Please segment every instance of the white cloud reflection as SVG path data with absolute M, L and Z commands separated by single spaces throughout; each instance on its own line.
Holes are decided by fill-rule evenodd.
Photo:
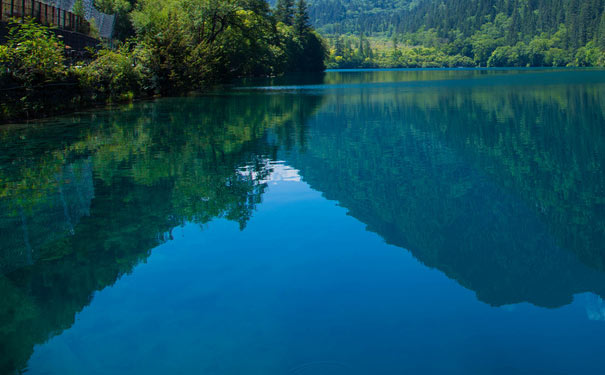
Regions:
M 263 171 L 271 171 L 265 176 L 264 174 L 257 171 L 251 166 L 240 167 L 237 172 L 242 176 L 249 178 L 259 183 L 275 183 L 283 181 L 290 181 L 297 182 L 302 181 L 298 170 L 286 165 L 284 161 L 273 161 L 265 158 Z
M 596 321 L 605 321 L 605 301 L 599 296 L 591 293 L 586 296 L 587 300 L 586 307 L 586 311 L 589 319 Z

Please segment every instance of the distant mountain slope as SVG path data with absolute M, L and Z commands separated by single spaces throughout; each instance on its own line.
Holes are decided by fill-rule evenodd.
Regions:
M 320 27 L 325 31 L 331 33 L 342 33 L 361 30 L 368 31 L 384 31 L 393 30 L 394 26 L 393 19 L 393 15 L 401 13 L 408 12 L 416 7 L 421 0 L 396 0 L 392 1 L 384 0 L 310 0 L 310 15 L 312 23 Z
M 310 14 L 312 23 L 325 33 L 405 33 L 414 32 L 422 28 L 434 28 L 440 37 L 452 39 L 456 35 L 461 33 L 466 36 L 470 36 L 488 22 L 493 21 L 499 13 L 510 19 L 510 34 L 536 35 L 543 32 L 552 33 L 556 32 L 561 24 L 567 25 L 570 41 L 577 45 L 583 45 L 597 37 L 600 32 L 605 38 L 605 19 L 603 15 L 605 0 L 416 0 L 309 0 L 311 5 Z
M 310 4 L 310 17 L 313 24 L 323 35 L 329 38 L 331 50 L 328 66 L 332 68 L 391 67 L 489 66 L 605 66 L 605 0 L 349 0 L 308 0 Z M 372 37 L 380 42 L 368 43 L 365 37 Z M 416 46 L 425 47 L 429 50 L 411 50 Z M 347 36 L 343 41 L 336 36 Z

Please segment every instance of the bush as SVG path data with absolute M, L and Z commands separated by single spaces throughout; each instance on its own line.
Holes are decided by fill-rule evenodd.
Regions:
M 586 46 L 579 48 L 576 53 L 575 58 L 571 65 L 580 67 L 597 66 L 602 65 L 603 56 L 604 52 L 599 49 L 593 41 L 587 43 Z
M 23 86 L 28 89 L 46 83 L 60 81 L 66 78 L 67 70 L 64 60 L 64 46 L 48 28 L 35 23 L 31 19 L 21 24 L 12 24 L 9 31 L 6 44 L 0 46 L 0 75 L 5 84 L 10 80 L 12 84 Z
M 117 50 L 101 50 L 93 61 L 82 67 L 74 67 L 72 70 L 77 77 L 82 89 L 90 94 L 92 100 L 97 101 L 102 100 L 111 102 L 128 100 L 142 93 L 146 81 L 142 66 L 135 62 L 134 53 L 125 46 Z
M 474 60 L 469 57 L 460 55 L 455 55 L 453 56 L 448 56 L 448 67 L 452 68 L 457 67 L 475 67 L 476 65 L 474 61 Z
M 487 65 L 489 67 L 523 67 L 531 65 L 531 58 L 527 47 L 524 43 L 520 42 L 513 46 L 501 46 L 496 48 L 492 53 L 488 60 Z M 538 59 L 543 61 L 543 56 Z M 534 55 L 533 59 L 538 60 Z
M 571 53 L 562 49 L 558 48 L 551 48 L 544 53 L 544 61 L 547 66 L 560 67 L 564 67 L 570 63 L 571 59 Z

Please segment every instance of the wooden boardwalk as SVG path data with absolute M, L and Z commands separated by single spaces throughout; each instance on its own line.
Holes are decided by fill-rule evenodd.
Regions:
M 0 43 L 2 43 L 8 32 L 8 23 L 12 20 L 22 21 L 26 18 L 30 18 L 41 24 L 51 27 L 51 29 L 63 42 L 68 50 L 82 51 L 87 47 L 92 47 L 94 48 L 100 44 L 100 40 L 89 36 L 90 26 L 89 22 L 85 19 L 73 13 L 42 2 L 37 0 L 0 0 Z

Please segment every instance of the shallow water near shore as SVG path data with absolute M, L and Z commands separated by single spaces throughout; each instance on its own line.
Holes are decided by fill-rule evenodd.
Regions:
M 503 69 L 494 70 L 452 69 L 448 70 L 330 71 L 320 75 L 243 81 L 224 90 L 197 97 L 166 98 L 103 111 L 86 112 L 21 126 L 0 128 L 0 373 L 57 374 L 512 374 L 580 374 L 605 372 L 605 70 Z

